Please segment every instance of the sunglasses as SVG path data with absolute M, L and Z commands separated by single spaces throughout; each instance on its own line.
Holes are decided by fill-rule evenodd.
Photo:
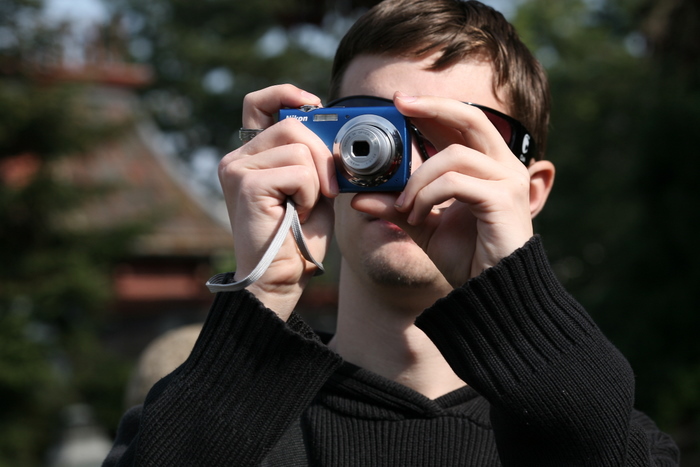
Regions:
M 481 109 L 504 139 L 511 151 L 523 163 L 528 167 L 536 152 L 535 143 L 529 131 L 517 120 L 501 112 L 488 107 L 472 103 L 464 103 Z M 373 96 L 348 96 L 331 101 L 326 107 L 369 107 L 390 106 L 394 105 L 392 100 Z M 419 149 L 424 160 L 435 154 L 437 150 L 420 132 L 412 123 L 409 128 L 414 132 Z

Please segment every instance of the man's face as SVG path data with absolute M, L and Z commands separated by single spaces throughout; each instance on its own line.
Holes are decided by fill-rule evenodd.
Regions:
M 442 292 L 451 288 L 424 252 L 401 230 L 395 225 L 369 216 L 351 208 L 350 204 L 353 194 L 343 194 L 338 197 L 335 204 L 335 232 L 344 263 L 361 280 L 368 280 L 375 284 L 402 287 L 437 287 Z M 419 60 L 369 55 L 364 55 L 356 58 L 351 62 L 343 78 L 340 96 L 367 95 L 392 99 L 396 90 L 414 96 L 427 95 L 452 98 L 460 101 L 477 103 L 507 113 L 509 111 L 493 92 L 493 72 L 490 62 L 465 61 L 443 71 L 427 71 L 436 57 L 430 56 Z M 412 171 L 416 170 L 422 163 L 417 147 L 414 142 L 412 165 Z

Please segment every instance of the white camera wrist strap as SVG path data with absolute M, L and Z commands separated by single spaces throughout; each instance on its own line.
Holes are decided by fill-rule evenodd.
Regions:
M 313 263 L 317 268 L 315 275 L 320 275 L 325 272 L 323 265 L 315 260 L 311 254 L 304 239 L 298 215 L 293 201 L 287 197 L 285 215 L 282 222 L 269 247 L 258 264 L 248 276 L 238 281 L 231 283 L 225 283 L 226 277 L 231 273 L 223 273 L 217 274 L 209 279 L 206 284 L 207 288 L 213 293 L 222 292 L 231 292 L 241 290 L 258 280 L 266 271 L 279 251 L 283 243 L 290 228 L 292 232 L 300 252 L 305 259 Z

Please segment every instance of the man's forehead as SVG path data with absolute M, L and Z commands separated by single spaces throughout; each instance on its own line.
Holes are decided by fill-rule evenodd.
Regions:
M 508 109 L 503 100 L 494 94 L 494 71 L 491 61 L 480 59 L 468 59 L 439 70 L 431 70 L 431 66 L 435 63 L 435 53 L 419 58 L 386 56 L 382 55 L 361 55 L 354 58 L 348 66 L 344 74 L 339 95 L 344 96 L 361 94 L 387 98 L 391 99 L 397 90 L 412 95 L 429 95 L 452 98 L 461 101 L 478 103 L 507 113 Z

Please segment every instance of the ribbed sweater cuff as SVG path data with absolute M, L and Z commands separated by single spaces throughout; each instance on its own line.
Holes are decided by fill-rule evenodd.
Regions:
M 567 438 L 570 451 L 559 453 L 549 451 L 557 462 L 568 456 L 594 455 L 589 449 L 601 448 L 591 438 L 596 438 L 614 452 L 612 457 L 622 456 L 633 398 L 633 377 L 627 361 L 602 334 L 582 307 L 564 289 L 550 268 L 540 237 L 534 237 L 526 245 L 436 303 L 419 317 L 416 323 L 434 342 L 458 375 L 489 400 L 492 406 L 491 418 L 499 441 L 519 446 L 520 455 L 549 440 Z M 587 438 L 586 453 L 570 447 Z M 601 420 L 607 420 L 608 425 L 601 429 Z
M 518 381 L 536 369 L 548 364 L 575 346 L 583 345 L 594 336 L 598 337 L 597 328 L 588 315 L 557 281 L 548 263 L 539 237 L 534 237 L 525 246 L 456 290 L 427 310 L 417 319 L 416 324 L 430 336 L 459 374 L 468 377 L 467 382 L 476 386 L 482 381 L 492 385 L 496 396 L 503 391 L 502 382 Z
M 201 432 L 208 438 L 200 444 L 202 452 L 193 453 L 193 458 L 205 459 L 223 445 L 230 445 L 222 452 L 231 452 L 231 442 L 241 459 L 255 459 L 271 448 L 290 423 L 299 416 L 331 374 L 341 363 L 341 358 L 321 343 L 306 324 L 294 314 L 287 324 L 265 307 L 251 294 L 245 291 L 218 294 L 198 340 L 188 360 L 177 370 L 163 390 L 168 393 L 166 406 L 159 409 L 160 422 L 169 423 L 168 412 L 172 412 L 173 419 L 185 420 L 188 424 L 201 424 Z M 160 398 L 157 389 L 149 397 Z

